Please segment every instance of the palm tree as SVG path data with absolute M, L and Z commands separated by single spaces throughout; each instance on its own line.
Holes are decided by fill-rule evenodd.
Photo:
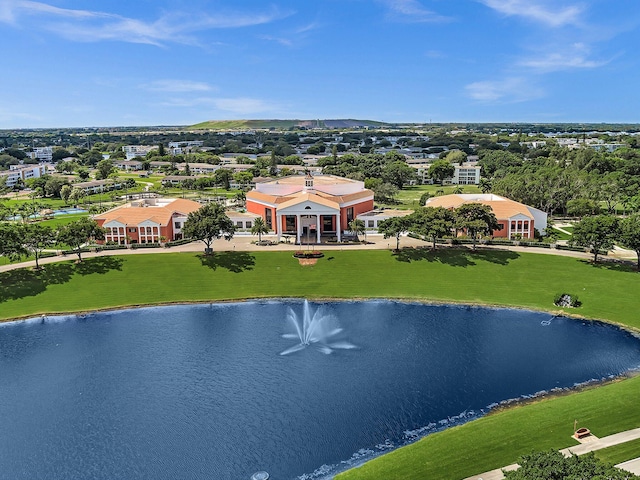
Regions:
M 365 234 L 365 242 L 366 240 L 366 230 L 364 221 L 363 221 L 359 219 L 353 219 L 348 225 L 349 229 L 356 237 L 356 241 L 359 241 L 358 235 L 361 234 Z
M 259 239 L 258 241 L 260 244 L 261 240 L 261 235 L 269 233 L 269 229 L 264 221 L 262 217 L 257 217 L 259 218 L 256 218 L 252 226 L 251 230 L 251 234 L 254 235 L 258 235 Z
M 455 187 L 454 188 L 452 192 L 454 194 L 462 194 L 463 192 L 463 188 L 459 185 Z
M 490 192 L 492 189 L 492 183 L 490 179 L 485 178 L 481 178 L 479 183 L 479 187 L 481 191 L 485 194 Z

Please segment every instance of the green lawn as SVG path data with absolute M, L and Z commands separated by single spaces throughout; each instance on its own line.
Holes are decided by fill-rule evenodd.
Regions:
M 436 196 L 436 192 L 440 190 L 444 191 L 444 194 L 451 194 L 457 186 L 424 185 L 417 185 L 413 186 L 408 186 L 401 189 L 396 197 L 398 203 L 394 204 L 380 204 L 383 206 L 391 208 L 404 209 L 418 209 L 420 197 L 426 192 L 430 193 L 431 196 Z M 463 189 L 463 193 L 480 193 L 480 189 L 474 185 L 459 186 Z
M 23 269 L 0 273 L 0 319 L 43 314 L 166 302 L 204 301 L 255 297 L 360 298 L 382 297 L 517 306 L 552 311 L 554 294 L 563 292 L 576 294 L 584 304 L 580 309 L 566 311 L 592 318 L 606 319 L 640 329 L 639 303 L 640 275 L 629 267 L 614 265 L 595 265 L 575 258 L 493 250 L 479 251 L 441 249 L 437 251 L 406 249 L 397 255 L 385 250 L 361 251 L 330 251 L 313 267 L 303 267 L 287 252 L 220 252 L 209 258 L 192 253 L 151 254 L 97 257 L 77 265 L 71 261 L 48 265 L 42 273 Z M 640 376 L 569 396 L 550 399 L 496 413 L 465 425 L 432 435 L 406 448 L 395 451 L 342 475 L 340 479 L 460 478 L 514 462 L 520 454 L 536 449 L 559 448 L 572 445 L 571 436 L 574 418 L 600 436 L 640 426 L 640 410 L 637 406 Z
M 576 313 L 592 318 L 606 319 L 640 328 L 637 293 L 640 289 L 640 277 L 632 268 L 613 265 L 592 265 L 586 261 L 564 257 L 492 250 L 478 251 L 441 249 L 437 251 L 405 249 L 398 256 L 386 250 L 366 251 L 331 251 L 313 267 L 301 267 L 289 252 L 219 252 L 209 259 L 190 253 L 146 254 L 96 258 L 78 266 L 65 262 L 49 265 L 43 274 L 20 270 L 0 274 L 2 290 L 0 315 L 2 319 L 46 312 L 73 311 L 116 306 L 178 301 L 290 296 L 305 297 L 386 297 L 509 305 L 554 311 L 553 300 L 555 293 L 567 292 L 578 295 L 583 305 Z
M 552 227 L 556 234 L 557 233 L 559 241 L 560 240 L 570 240 L 572 236 L 571 235 L 557 229 L 558 228 Z M 568 232 L 569 232 L 569 229 L 565 227 L 561 227 Z
M 640 457 L 640 439 L 638 439 L 594 452 L 596 457 L 603 461 L 614 465 L 629 460 Z

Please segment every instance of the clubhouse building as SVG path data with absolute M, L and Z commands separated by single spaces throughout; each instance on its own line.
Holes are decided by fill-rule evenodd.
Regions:
M 122 206 L 117 207 L 93 217 L 98 224 L 106 230 L 105 241 L 123 245 L 139 243 L 158 243 L 162 241 L 178 240 L 183 238 L 182 229 L 189 213 L 198 210 L 202 205 L 197 202 L 185 199 L 157 198 L 150 198 L 134 201 Z
M 429 198 L 426 202 L 425 207 L 442 207 L 450 209 L 454 209 L 466 203 L 479 203 L 490 207 L 498 221 L 502 225 L 502 229 L 493 232 L 493 236 L 514 239 L 518 238 L 527 239 L 533 239 L 535 230 L 543 234 L 547 226 L 547 214 L 539 209 L 493 194 L 453 194 Z
M 374 202 L 374 192 L 364 187 L 364 182 L 331 175 L 293 175 L 258 183 L 246 196 L 246 207 L 248 212 L 262 217 L 268 227 L 276 233 L 279 241 L 282 235 L 295 237 L 297 244 L 305 240 L 316 243 L 321 243 L 321 237 L 328 236 L 340 242 L 344 231 L 348 229 L 348 224 L 359 215 L 373 210 Z

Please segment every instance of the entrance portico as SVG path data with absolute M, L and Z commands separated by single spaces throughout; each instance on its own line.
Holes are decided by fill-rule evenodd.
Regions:
M 305 236 L 310 240 L 313 234 L 315 243 L 320 243 L 321 233 L 336 233 L 337 239 L 341 241 L 340 209 L 337 203 L 313 194 L 307 194 L 302 198 L 297 198 L 281 204 L 277 211 L 276 218 L 276 234 L 279 242 L 282 233 L 290 230 L 294 226 L 296 235 L 296 243 L 301 243 Z

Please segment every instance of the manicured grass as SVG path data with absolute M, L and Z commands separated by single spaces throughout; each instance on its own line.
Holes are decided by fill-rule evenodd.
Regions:
M 442 249 L 437 251 L 407 249 L 396 255 L 386 250 L 364 251 L 330 251 L 312 267 L 301 267 L 289 252 L 219 252 L 209 258 L 191 253 L 144 254 L 88 259 L 82 266 L 64 262 L 47 266 L 44 274 L 20 270 L 0 274 L 0 319 L 33 314 L 83 310 L 116 306 L 170 302 L 217 300 L 256 297 L 385 297 L 509 305 L 545 310 L 558 310 L 553 304 L 554 294 L 566 291 L 578 294 L 584 306 L 574 312 L 588 317 L 605 319 L 639 328 L 637 293 L 640 289 L 640 276 L 630 268 L 613 265 L 592 266 L 589 262 L 572 258 L 492 250 L 479 251 Z
M 327 251 L 315 266 L 302 267 L 290 252 L 219 252 L 210 257 L 189 253 L 148 254 L 98 257 L 77 265 L 70 261 L 49 265 L 41 273 L 23 269 L 0 274 L 0 318 L 5 319 L 46 313 L 67 312 L 164 302 L 206 301 L 255 297 L 360 298 L 383 297 L 503 305 L 557 311 L 553 304 L 554 295 L 565 291 L 577 294 L 583 303 L 581 309 L 565 311 L 593 318 L 605 319 L 640 329 L 637 293 L 640 289 L 640 275 L 629 267 L 612 264 L 594 265 L 575 258 L 491 250 L 478 251 L 442 249 L 437 251 L 407 249 L 397 254 L 382 250 L 364 251 Z M 574 418 L 600 437 L 640 425 L 640 410 L 637 406 L 637 392 L 640 388 L 640 377 L 564 397 L 550 399 L 500 412 L 462 426 L 432 435 L 406 448 L 398 450 L 342 475 L 341 479 L 461 478 L 512 463 L 522 454 L 535 450 L 570 446 Z
M 396 197 L 398 204 L 382 204 L 382 205 L 390 208 L 403 209 L 415 209 L 419 207 L 419 198 L 426 192 L 430 193 L 432 196 L 436 196 L 436 192 L 440 190 L 444 191 L 444 194 L 451 194 L 457 186 L 455 185 L 442 186 L 438 185 L 417 185 L 413 186 L 408 186 L 401 189 Z M 462 185 L 463 193 L 481 193 L 480 189 L 474 185 Z
M 557 233 L 559 241 L 560 240 L 569 240 L 573 237 L 571 235 L 564 232 L 554 227 L 552 227 L 552 228 L 556 234 Z M 562 226 L 563 230 L 569 231 L 567 228 L 563 227 Z
M 399 449 L 337 476 L 338 480 L 383 479 L 409 480 L 418 479 L 459 479 L 515 463 L 521 455 L 540 450 L 559 449 L 578 444 L 572 437 L 574 420 L 578 418 L 580 425 L 587 426 L 597 436 L 604 436 L 640 426 L 640 410 L 637 406 L 637 393 L 640 386 L 640 376 L 635 378 L 588 390 L 568 396 L 546 399 L 530 405 L 514 407 L 482 418 L 470 423 L 428 436 L 410 446 Z
M 639 439 L 594 452 L 596 457 L 603 461 L 614 465 L 620 463 L 639 457 L 640 457 L 640 439 Z
M 54 228 L 64 225 L 81 218 L 89 216 L 89 213 L 75 213 L 73 214 L 57 215 L 49 219 L 40 221 L 39 224 L 48 226 Z

